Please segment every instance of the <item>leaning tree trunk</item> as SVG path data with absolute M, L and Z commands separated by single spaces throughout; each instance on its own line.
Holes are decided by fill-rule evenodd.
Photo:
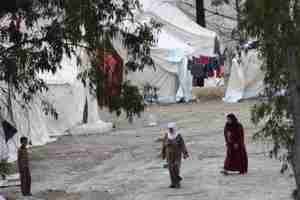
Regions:
M 295 193 L 295 198 L 296 200 L 300 200 L 300 81 L 299 76 L 300 78 L 300 73 L 296 60 L 296 51 L 290 49 L 288 54 L 290 71 L 290 80 L 289 85 L 291 101 L 290 101 L 292 109 L 293 120 L 294 130 L 294 141 L 292 151 L 292 163 L 294 174 L 297 189 Z
M 293 87 L 292 92 L 293 93 L 292 96 L 293 117 L 294 127 L 294 141 L 292 153 L 292 163 L 294 170 L 294 174 L 297 187 L 297 193 L 296 191 L 297 200 L 300 200 L 300 153 L 300 84 L 298 83 L 299 84 L 297 88 L 297 85 L 291 86 Z
M 12 83 L 12 79 L 10 78 L 8 85 L 8 89 L 7 102 L 7 109 L 10 120 L 15 126 L 16 124 L 14 117 L 13 108 L 12 100 L 13 96 L 12 98 L 13 87 L 11 83 Z

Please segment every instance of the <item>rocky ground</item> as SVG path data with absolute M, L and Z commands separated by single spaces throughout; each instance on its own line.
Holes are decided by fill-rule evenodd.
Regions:
M 103 135 L 71 136 L 61 138 L 56 142 L 43 147 L 32 149 L 32 155 L 33 199 L 103 200 L 181 200 L 185 199 L 194 200 L 288 200 L 294 187 L 293 179 L 287 175 L 279 174 L 280 163 L 267 157 L 267 146 L 255 143 L 251 139 L 251 135 L 257 130 L 249 121 L 249 109 L 253 102 L 245 102 L 237 104 L 225 104 L 219 101 L 210 101 L 186 105 L 152 106 L 143 118 L 130 125 L 125 121 L 120 119 L 117 128 L 114 132 Z M 225 115 L 231 112 L 236 113 L 245 127 L 247 136 L 246 142 L 249 155 L 249 174 L 245 176 L 224 176 L 219 173 L 223 164 L 225 147 L 224 148 L 223 129 Z M 168 188 L 169 182 L 168 171 L 162 167 L 164 162 L 159 159 L 160 143 L 155 141 L 162 134 L 161 130 L 168 121 L 175 121 L 178 125 L 178 130 L 184 137 L 191 155 L 190 159 L 183 162 L 182 175 L 184 179 L 182 189 L 176 190 Z M 147 119 L 150 112 L 158 119 L 159 125 L 154 127 L 147 127 Z M 19 188 L 9 188 L 4 191 L 19 197 Z

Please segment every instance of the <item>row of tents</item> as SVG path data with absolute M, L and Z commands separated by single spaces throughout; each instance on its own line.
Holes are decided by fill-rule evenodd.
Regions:
M 192 100 L 192 76 L 187 67 L 188 58 L 195 55 L 215 56 L 218 37 L 216 33 L 200 26 L 189 18 L 175 5 L 167 1 L 159 0 L 142 0 L 143 9 L 136 14 L 136 18 L 141 22 L 149 21 L 152 17 L 163 25 L 158 37 L 157 45 L 151 49 L 151 55 L 154 60 L 156 67 L 156 71 L 151 68 L 145 68 L 143 72 L 132 72 L 126 75 L 125 79 L 140 87 L 141 90 L 147 83 L 158 88 L 158 98 L 160 102 L 172 103 L 179 99 L 183 98 L 187 101 Z M 54 75 L 45 73 L 40 76 L 48 83 L 49 91 L 42 96 L 53 104 L 57 111 L 59 116 L 58 121 L 52 118 L 43 114 L 39 100 L 33 100 L 30 111 L 25 112 L 17 103 L 13 104 L 15 121 L 18 134 L 6 144 L 4 137 L 0 136 L 0 157 L 9 156 L 9 160 L 12 161 L 16 159 L 16 151 L 18 144 L 18 138 L 21 136 L 28 136 L 33 145 L 43 145 L 49 142 L 53 141 L 52 136 L 58 136 L 66 134 L 102 133 L 112 130 L 113 123 L 102 121 L 98 105 L 97 99 L 91 95 L 88 89 L 83 87 L 82 83 L 76 78 L 81 69 L 77 67 L 77 59 L 64 57 L 62 61 L 63 68 Z M 251 52 L 242 56 L 242 59 L 233 63 L 231 76 L 226 94 L 224 100 L 228 102 L 235 102 L 243 98 L 257 95 L 261 89 L 263 76 L 260 70 L 256 52 Z M 127 54 L 121 43 L 116 38 L 112 43 L 116 51 L 125 62 L 127 58 Z M 82 65 L 90 66 L 90 59 L 83 51 L 80 52 L 82 60 Z M 87 124 L 82 124 L 83 115 L 86 102 L 88 103 L 88 115 Z M 3 117 L 8 113 L 2 112 Z

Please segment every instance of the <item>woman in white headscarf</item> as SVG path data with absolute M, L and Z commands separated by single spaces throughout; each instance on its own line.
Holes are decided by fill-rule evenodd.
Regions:
M 181 135 L 177 133 L 176 128 L 176 124 L 174 123 L 169 123 L 168 126 L 168 132 L 165 137 L 163 142 L 162 153 L 162 157 L 163 159 L 167 159 L 169 172 L 170 176 L 171 182 L 170 188 L 180 188 L 180 183 L 182 179 L 180 176 L 180 169 L 182 157 L 182 154 L 184 159 L 188 158 L 189 156 L 185 143 Z

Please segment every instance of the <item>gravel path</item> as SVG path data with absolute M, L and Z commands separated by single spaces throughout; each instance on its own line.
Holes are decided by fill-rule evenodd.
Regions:
M 184 179 L 181 190 L 173 190 L 168 188 L 169 182 L 168 171 L 162 167 L 164 162 L 159 159 L 160 143 L 155 141 L 161 134 L 160 130 L 161 126 L 153 127 L 145 127 L 146 120 L 139 120 L 131 126 L 120 119 L 118 130 L 106 135 L 100 135 L 65 137 L 52 144 L 33 150 L 33 193 L 40 199 L 66 199 L 65 195 L 80 195 L 72 199 L 93 200 L 181 200 L 185 199 L 194 200 L 283 200 L 290 199 L 291 192 L 294 187 L 293 179 L 279 173 L 280 165 L 277 161 L 271 160 L 266 157 L 267 146 L 255 144 L 251 141 L 251 136 L 256 130 L 249 120 L 249 109 L 253 102 L 246 102 L 238 104 L 225 104 L 221 102 L 211 101 L 188 105 L 176 105 L 157 107 L 151 107 L 150 112 L 156 115 L 161 125 L 169 121 L 176 121 L 180 132 L 186 140 L 187 146 L 191 154 L 191 158 L 183 162 L 182 173 Z M 236 113 L 246 128 L 247 140 L 247 147 L 249 155 L 249 174 L 245 176 L 224 176 L 219 173 L 223 164 L 225 147 L 224 146 L 223 133 L 224 117 L 230 112 Z M 58 192 L 51 197 L 49 189 L 67 192 L 62 194 Z

